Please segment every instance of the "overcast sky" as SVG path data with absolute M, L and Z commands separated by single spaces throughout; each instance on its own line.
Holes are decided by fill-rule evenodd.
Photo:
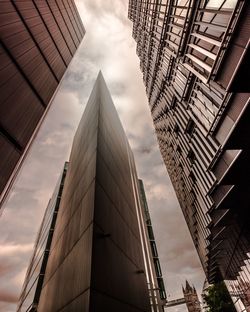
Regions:
M 144 182 L 159 252 L 163 275 L 169 299 L 174 299 L 182 296 L 181 286 L 187 278 L 200 292 L 204 278 L 201 267 L 165 167 L 160 155 L 148 106 L 136 51 L 136 45 L 132 37 L 132 24 L 127 17 L 127 2 L 120 0 L 76 0 L 86 31 L 86 35 L 77 53 L 68 70 L 45 121 L 32 147 L 0 219 L 0 312 L 12 312 L 16 310 L 16 305 L 24 279 L 38 229 L 48 201 L 53 191 L 64 161 L 68 159 L 73 137 L 79 121 L 99 70 L 101 69 L 126 132 L 136 160 L 138 175 Z M 166 310 L 170 312 L 183 312 L 188 310 L 183 306 Z

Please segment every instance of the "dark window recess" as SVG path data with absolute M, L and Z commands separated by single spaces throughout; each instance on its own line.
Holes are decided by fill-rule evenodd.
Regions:
M 159 111 L 161 112 L 152 120 L 155 122 L 161 119 L 163 119 L 165 114 L 163 110 Z
M 191 171 L 189 175 L 190 180 L 191 178 L 192 183 L 196 183 L 196 179 L 194 173 Z M 192 195 L 196 197 L 194 193 Z
M 185 101 L 189 101 L 193 88 L 193 86 L 196 80 L 196 76 L 194 74 L 190 73 L 189 74 L 187 81 L 186 87 L 184 93 L 184 95 L 183 96 Z
M 187 157 L 191 163 L 192 165 L 196 159 L 196 157 L 193 151 L 191 150 L 190 149 L 187 155 Z
M 159 289 L 160 293 L 160 297 L 162 300 L 166 299 L 166 295 L 164 283 L 162 278 L 161 277 L 157 277 L 157 280 L 158 284 L 160 291 Z
M 162 275 L 161 269 L 160 266 L 159 259 L 157 258 L 152 259 L 154 260 L 154 264 L 156 272 L 156 276 L 159 277 L 163 276 Z
M 192 202 L 192 205 L 194 203 L 196 199 L 196 195 L 194 191 L 192 190 L 191 189 L 190 194 Z M 190 177 L 193 183 L 195 183 L 196 180 L 194 175 L 192 171 L 191 174 L 193 175 L 190 175 Z
M 166 130 L 167 132 L 171 133 L 172 132 L 170 126 L 168 126 Z
M 164 114 L 168 114 L 169 109 L 168 108 L 166 105 L 163 109 Z
M 180 130 L 180 128 L 178 124 L 176 123 L 173 130 L 174 130 L 175 133 L 178 134 Z
M 173 97 L 170 105 L 170 109 L 175 109 L 177 105 L 177 99 L 174 95 Z
M 154 241 L 150 241 L 152 253 L 153 257 L 158 257 L 158 255 L 156 245 Z
M 190 136 L 194 133 L 195 127 L 195 122 L 190 118 L 188 121 L 185 131 L 185 133 L 189 134 Z
M 177 151 L 181 156 L 182 152 L 182 151 L 179 145 L 178 145 L 176 149 L 176 153 Z
M 149 237 L 150 240 L 154 240 L 154 236 L 153 232 L 152 227 L 148 227 L 148 231 Z

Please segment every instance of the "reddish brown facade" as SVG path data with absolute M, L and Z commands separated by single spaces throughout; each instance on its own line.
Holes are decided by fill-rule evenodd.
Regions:
M 0 8 L 0 131 L 0 195 L 0 200 L 3 201 L 17 173 L 28 147 L 31 143 L 35 133 L 49 105 L 51 99 L 63 75 L 82 40 L 85 31 L 75 4 L 73 0 L 40 0 L 10 1 L 1 1 Z
M 250 2 L 246 0 L 198 0 L 129 0 L 128 18 L 133 22 L 133 36 L 137 43 L 137 53 L 139 57 L 150 108 L 161 153 L 178 198 L 179 202 L 209 283 L 214 283 L 224 279 L 235 303 L 241 311 L 245 311 L 240 301 L 244 294 L 244 305 L 250 288 L 250 221 L 249 216 L 250 186 L 249 181 L 250 169 L 249 118 L 250 114 L 249 51 Z M 242 288 L 241 278 L 244 282 L 244 288 Z

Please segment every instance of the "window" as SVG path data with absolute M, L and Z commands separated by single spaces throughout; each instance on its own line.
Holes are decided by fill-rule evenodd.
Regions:
M 195 154 L 193 154 L 195 153 L 191 150 L 190 149 L 187 155 L 187 157 L 191 163 L 192 164 L 195 162 L 196 158 Z
M 180 128 L 178 124 L 176 123 L 173 130 L 174 130 L 175 133 L 178 134 L 180 130 Z
M 170 109 L 175 109 L 175 108 L 177 104 L 177 100 L 176 96 L 173 96 L 170 106 Z
M 195 128 L 195 122 L 190 118 L 188 121 L 185 131 L 185 132 L 191 136 L 194 132 Z

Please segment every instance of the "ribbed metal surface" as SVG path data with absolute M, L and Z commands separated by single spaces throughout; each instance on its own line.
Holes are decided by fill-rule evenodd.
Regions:
M 150 108 L 161 152 L 191 234 L 209 282 L 213 282 L 227 277 L 228 272 L 234 273 L 229 278 L 238 279 L 238 288 L 242 288 L 241 276 L 249 269 L 247 248 L 237 248 L 237 238 L 249 243 L 249 236 L 245 234 L 232 234 L 232 241 L 229 235 L 223 236 L 222 227 L 214 227 L 216 209 L 228 210 L 227 204 L 222 205 L 224 197 L 231 198 L 229 194 L 234 194 L 234 203 L 240 200 L 240 193 L 232 190 L 231 185 L 226 185 L 226 180 L 237 185 L 241 179 L 243 184 L 249 184 L 244 175 L 244 165 L 247 175 L 249 171 L 247 162 L 250 146 L 247 136 L 249 132 L 249 113 L 249 94 L 237 92 L 250 92 L 249 79 L 244 80 L 242 73 L 249 71 L 247 52 L 240 67 L 237 66 L 249 39 L 249 1 L 151 1 L 129 0 L 129 17 L 133 23 L 133 36 L 137 43 L 137 53 L 139 57 Z M 222 215 L 220 219 L 229 218 L 225 224 L 232 222 L 229 233 L 236 233 L 241 226 L 246 232 L 247 224 L 243 213 Z M 250 279 L 247 272 L 244 278 L 244 295 L 250 288 Z M 238 158 L 237 149 L 245 149 L 243 156 Z M 246 266 L 242 269 L 242 259 L 246 260 Z M 230 254 L 228 262 L 222 260 Z M 242 211 L 247 209 L 243 204 Z M 241 160 L 243 165 L 242 170 L 240 166 Z M 244 199 L 249 202 L 247 195 Z
M 1 156 L 0 163 L 0 197 L 3 190 L 8 191 L 7 185 L 12 174 L 19 160 L 24 155 L 26 147 L 30 144 L 30 140 L 39 122 L 43 117 L 46 109 L 67 67 L 82 39 L 85 31 L 73 1 L 40 1 L 36 0 L 20 1 L 10 1 L 1 1 L 0 10 L 0 126 L 0 139 L 4 141 L 0 146 L 0 155 L 9 155 L 8 160 Z
M 71 153 L 69 166 L 47 266 L 40 301 L 38 307 L 38 312 L 75 311 L 129 311 L 133 312 L 140 311 L 150 312 L 150 307 L 137 214 L 137 200 L 138 195 L 134 181 L 137 176 L 132 153 L 111 98 L 101 74 L 100 73 L 89 100 L 75 136 Z

